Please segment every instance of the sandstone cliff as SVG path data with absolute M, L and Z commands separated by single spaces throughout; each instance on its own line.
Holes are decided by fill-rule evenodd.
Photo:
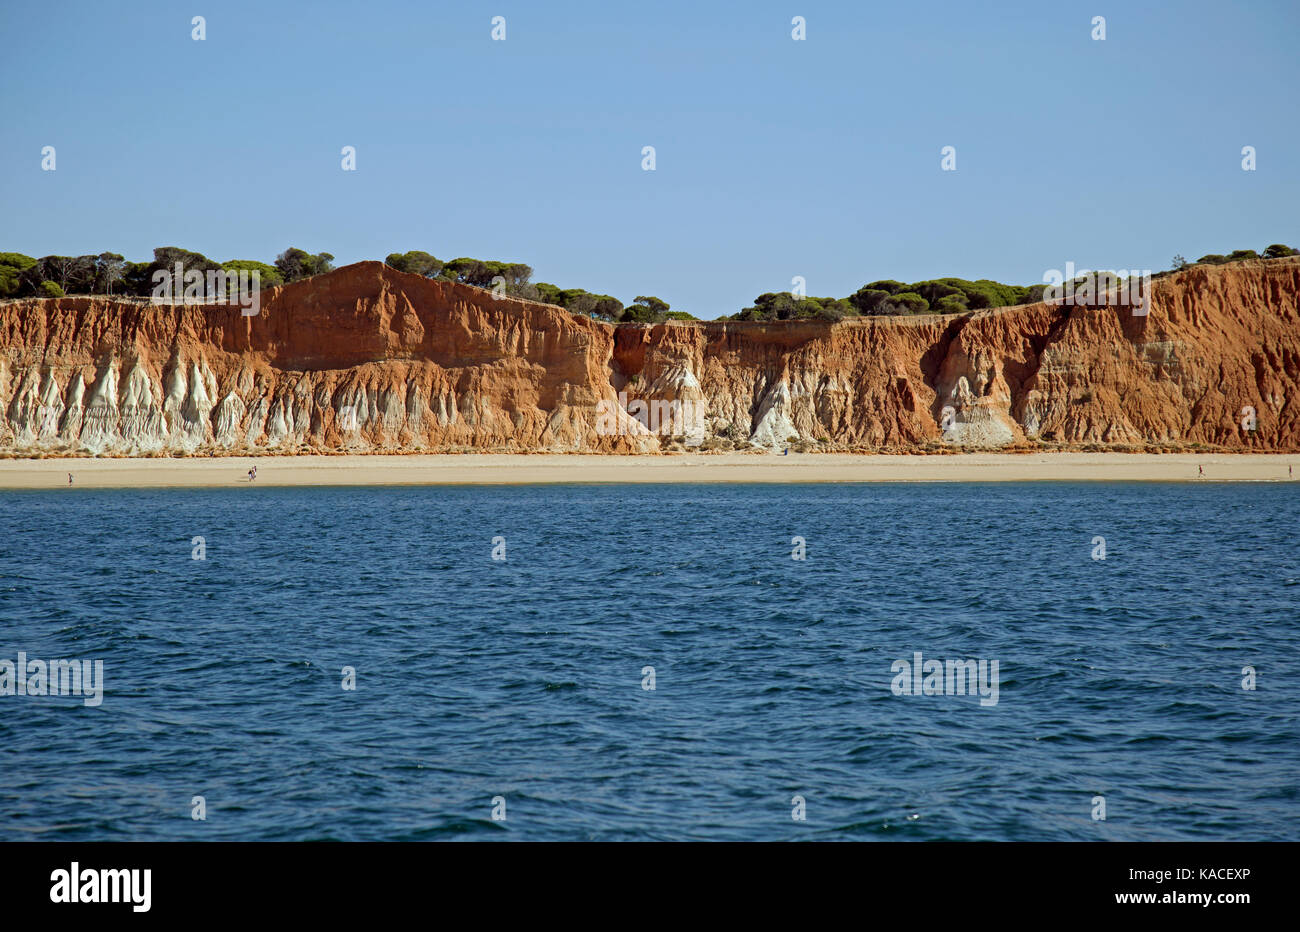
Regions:
M 1300 450 L 1300 257 L 1191 269 L 1156 280 L 1149 315 L 1135 317 L 1128 308 L 1025 306 L 946 316 L 786 322 L 687 322 L 615 326 L 574 316 L 560 309 L 397 272 L 375 261 L 264 292 L 259 316 L 243 317 L 238 307 L 153 306 L 98 297 L 23 300 L 0 305 L 0 451 L 10 455 L 417 451 L 560 451 L 625 452 L 798 443 L 801 449 L 935 449 L 952 446 L 1214 445 L 1231 449 Z

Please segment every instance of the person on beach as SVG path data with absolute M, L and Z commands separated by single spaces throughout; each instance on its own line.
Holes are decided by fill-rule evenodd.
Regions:
M 73 476 L 70 472 L 68 475 L 68 482 L 69 486 L 73 486 Z
M 1203 466 L 1198 465 L 1198 478 L 1202 478 L 1204 477 L 1203 470 Z
M 253 469 L 250 468 L 247 473 L 247 480 L 252 483 L 254 476 Z

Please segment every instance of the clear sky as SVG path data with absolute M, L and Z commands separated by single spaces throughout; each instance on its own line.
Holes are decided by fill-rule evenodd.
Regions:
M 732 312 L 803 275 L 809 295 L 845 297 L 870 280 L 958 276 L 1032 285 L 1050 268 L 1168 268 L 1171 258 L 1300 241 L 1300 2 L 980 2 L 937 0 L 883 4 L 858 0 L 586 2 L 318 2 L 300 5 L 219 0 L 117 3 L 3 0 L 0 9 L 0 74 L 6 107 L 0 126 L 0 250 L 34 255 L 115 252 L 143 261 L 156 245 L 179 245 L 218 259 L 272 259 L 288 245 L 333 253 L 338 265 L 406 250 L 528 262 L 538 280 L 631 298 L 652 293 L 705 319 Z M 957 171 L 941 171 L 942 147 L 955 146 Z M 56 148 L 56 171 L 41 171 L 42 146 Z M 656 147 L 656 171 L 642 171 L 642 147 Z M 356 172 L 339 167 L 346 145 L 356 147 Z M 1241 149 L 1256 148 L 1257 170 L 1243 172 Z M 195 14 L 206 18 L 206 40 L 190 38 Z M 806 18 L 806 41 L 790 38 L 795 15 Z M 506 17 L 506 40 L 490 38 L 495 15 Z M 1106 17 L 1105 41 L 1090 38 L 1098 15 Z

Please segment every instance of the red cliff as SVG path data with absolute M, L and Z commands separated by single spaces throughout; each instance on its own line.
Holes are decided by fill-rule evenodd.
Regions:
M 615 326 L 571 315 L 562 309 L 405 274 L 371 261 L 262 293 L 259 315 L 244 317 L 237 306 L 154 306 L 99 297 L 21 300 L 0 305 L 0 452 L 16 455 L 374 451 L 564 451 L 619 452 L 800 444 L 801 449 L 897 450 L 1034 445 L 1182 448 L 1198 443 L 1239 450 L 1300 450 L 1300 257 L 1188 269 L 1155 280 L 1149 314 L 1135 317 L 1129 307 L 1056 307 L 1040 304 L 945 316 L 778 322 L 685 322 Z

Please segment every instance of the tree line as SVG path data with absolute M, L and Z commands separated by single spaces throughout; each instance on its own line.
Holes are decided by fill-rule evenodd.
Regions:
M 685 312 L 673 311 L 668 303 L 655 296 L 638 296 L 627 306 L 613 296 L 588 292 L 580 288 L 563 289 L 551 283 L 530 281 L 534 269 L 522 263 L 482 260 L 464 257 L 443 262 L 424 250 L 390 254 L 385 260 L 386 264 L 400 271 L 486 288 L 500 288 L 510 296 L 557 305 L 573 313 L 611 322 L 660 322 L 671 319 L 690 320 L 698 319 Z
M 1008 285 L 990 280 L 970 281 L 958 278 L 944 278 L 906 284 L 893 280 L 880 280 L 868 283 L 846 298 L 797 296 L 789 292 L 761 294 L 755 300 L 755 304 L 729 318 L 735 320 L 778 320 L 815 318 L 834 321 L 856 316 L 892 316 L 932 313 L 949 314 L 984 308 L 1033 303 L 1041 299 L 1046 285 L 1022 286 Z
M 21 297 L 60 297 L 71 294 L 95 294 L 149 297 L 155 286 L 153 275 L 159 271 L 173 272 L 178 261 L 186 272 L 235 271 L 259 271 L 261 287 L 270 287 L 331 271 L 333 256 L 327 253 L 311 254 L 302 249 L 290 247 L 280 254 L 273 265 L 254 260 L 232 260 L 220 263 L 196 252 L 177 247 L 158 247 L 151 262 L 131 262 L 119 254 L 107 252 L 98 255 L 33 257 L 13 252 L 0 253 L 0 298 Z
M 1219 265 L 1249 259 L 1269 259 L 1300 255 L 1300 251 L 1284 244 L 1270 244 L 1261 253 L 1248 249 L 1237 249 L 1226 255 L 1216 254 L 1208 254 L 1192 262 L 1187 261 L 1183 256 L 1177 255 L 1173 258 L 1172 267 L 1174 271 L 1191 267 L 1196 264 L 1204 264 Z
M 153 291 L 156 271 L 173 271 L 179 261 L 186 271 L 258 271 L 262 287 L 272 287 L 332 271 L 334 255 L 289 247 L 270 264 L 255 260 L 216 261 L 181 247 L 157 247 L 151 262 L 132 262 L 110 251 L 96 255 L 32 257 L 18 253 L 0 251 L 0 298 L 29 297 L 59 297 L 70 294 L 98 294 L 148 297 Z M 1034 303 L 1042 299 L 1046 285 L 1016 286 L 985 279 L 973 281 L 953 277 L 906 283 L 893 280 L 874 280 L 844 298 L 803 296 L 787 292 L 760 294 L 752 305 L 724 320 L 844 319 L 849 317 L 960 313 L 985 308 Z M 384 262 L 393 269 L 429 278 L 499 290 L 510 296 L 557 305 L 573 313 L 611 322 L 659 323 L 668 320 L 696 320 L 690 313 L 675 311 L 658 296 L 639 295 L 626 305 L 613 296 L 531 281 L 534 269 L 523 263 L 461 257 L 444 262 L 424 250 L 388 254 Z M 1223 264 L 1248 259 L 1268 259 L 1300 255 L 1300 251 L 1283 244 L 1271 244 L 1261 252 L 1241 248 L 1226 255 L 1208 254 L 1192 263 L 1175 255 L 1172 270 L 1188 268 L 1195 264 Z
M 832 321 L 857 316 L 883 316 L 960 313 L 985 308 L 1035 303 L 1042 300 L 1047 285 L 1015 286 L 984 279 L 973 281 L 957 278 L 941 278 L 907 284 L 892 280 L 880 280 L 866 284 L 846 298 L 825 298 L 795 295 L 789 292 L 767 293 L 757 296 L 755 303 L 729 318 L 735 320 L 776 320 L 818 318 Z M 1191 263 L 1179 256 L 1174 257 L 1173 270 L 1188 268 L 1195 264 L 1223 264 L 1249 259 L 1271 259 L 1300 254 L 1300 250 L 1281 244 L 1272 244 L 1259 253 L 1248 249 L 1236 250 L 1227 255 L 1209 254 Z
M 133 262 L 116 253 L 105 252 L 98 255 L 33 257 L 13 252 L 0 253 L 0 298 L 51 297 L 94 294 L 149 297 L 155 288 L 154 274 L 160 271 L 173 272 L 178 261 L 186 272 L 233 271 L 258 271 L 262 288 L 274 287 L 333 270 L 334 256 L 326 252 L 312 254 L 295 246 L 285 250 L 270 264 L 255 260 L 233 260 L 219 262 L 195 251 L 170 246 L 154 248 L 152 262 Z M 614 297 L 577 288 L 564 289 L 546 282 L 532 282 L 533 269 L 528 264 L 462 257 L 443 262 L 427 252 L 417 250 L 390 254 L 384 262 L 395 269 L 436 279 L 494 289 L 519 298 L 553 304 L 575 313 L 611 322 L 659 322 L 671 319 L 696 320 L 685 312 L 671 310 L 669 304 L 656 296 L 638 296 L 627 306 Z

